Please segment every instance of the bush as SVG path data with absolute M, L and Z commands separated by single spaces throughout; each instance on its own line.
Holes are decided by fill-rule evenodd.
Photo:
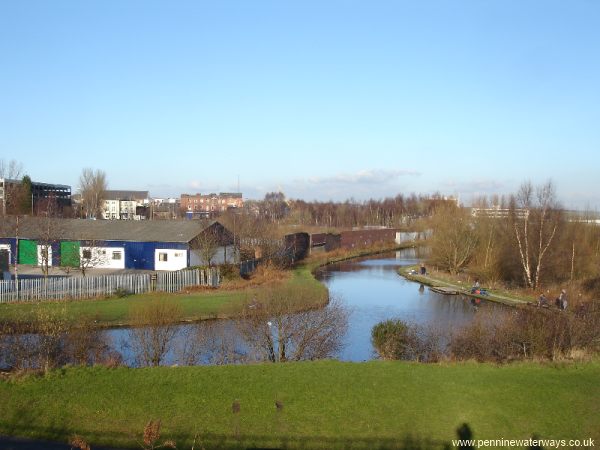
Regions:
M 393 320 L 387 320 L 379 323 L 374 326 L 371 333 L 372 343 L 380 357 L 384 359 L 397 360 L 413 360 L 425 362 L 433 362 L 437 361 L 442 357 L 443 353 L 441 346 L 441 335 L 438 331 L 431 327 L 426 327 L 414 324 L 410 324 L 398 319 Z
M 223 264 L 219 266 L 220 274 L 222 279 L 228 281 L 236 280 L 241 279 L 239 266 L 235 264 Z
M 117 287 L 114 291 L 114 296 L 121 298 L 131 295 L 131 292 L 125 288 L 121 287 Z
M 600 344 L 600 318 L 598 314 L 592 313 L 575 314 L 538 308 L 507 311 L 498 311 L 488 314 L 481 314 L 470 324 L 461 329 L 450 338 L 450 352 L 453 357 L 460 360 L 473 359 L 479 361 L 493 361 L 500 362 L 524 359 L 554 359 L 567 357 L 582 350 L 589 353 L 598 352 Z
M 381 358 L 395 360 L 404 358 L 407 353 L 409 341 L 409 328 L 407 324 L 401 320 L 394 320 L 390 319 L 376 324 L 372 329 L 371 335 L 372 343 Z

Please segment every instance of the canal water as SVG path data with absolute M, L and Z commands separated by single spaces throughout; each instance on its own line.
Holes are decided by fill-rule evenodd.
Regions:
M 329 289 L 331 295 L 340 299 L 350 310 L 349 326 L 345 341 L 345 346 L 338 357 L 342 360 L 355 361 L 365 361 L 375 357 L 370 338 L 373 326 L 384 320 L 397 318 L 409 322 L 433 327 L 442 332 L 451 331 L 470 321 L 480 308 L 494 308 L 498 305 L 484 301 L 477 307 L 472 305 L 470 299 L 464 297 L 439 294 L 420 284 L 401 277 L 397 272 L 400 267 L 418 264 L 421 260 L 417 249 L 406 249 L 393 253 L 376 256 L 330 265 L 319 271 L 318 277 Z
M 344 347 L 336 358 L 347 361 L 366 361 L 376 357 L 370 339 L 372 327 L 379 322 L 388 319 L 397 319 L 433 327 L 442 332 L 458 328 L 469 321 L 483 308 L 499 308 L 496 304 L 483 302 L 476 308 L 471 304 L 470 299 L 460 296 L 443 295 L 431 291 L 426 287 L 398 275 L 398 269 L 403 266 L 418 264 L 420 260 L 417 249 L 406 249 L 401 251 L 329 265 L 319 270 L 317 276 L 328 288 L 332 296 L 340 300 L 350 311 L 348 329 L 344 339 Z M 235 344 L 240 354 L 246 350 L 231 321 L 219 320 L 209 324 L 205 323 L 181 325 L 178 331 L 177 348 L 185 347 L 185 340 L 193 336 L 212 334 L 216 336 L 228 336 Z M 129 329 L 116 329 L 108 332 L 117 349 L 122 353 L 127 364 L 136 365 L 129 344 Z M 168 355 L 164 363 L 169 364 L 181 363 L 181 356 L 174 351 Z M 210 354 L 200 359 L 199 363 L 211 363 Z

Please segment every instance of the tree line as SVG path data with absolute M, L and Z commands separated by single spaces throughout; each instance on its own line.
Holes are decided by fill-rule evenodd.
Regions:
M 503 198 L 481 198 L 476 201 L 473 209 L 462 208 L 449 204 L 438 206 L 434 211 L 430 220 L 430 226 L 434 233 L 429 243 L 431 248 L 430 263 L 442 270 L 455 274 L 465 271 L 483 282 L 493 285 L 499 283 L 510 286 L 536 289 L 558 283 L 570 283 L 599 276 L 600 250 L 600 228 L 588 219 L 589 215 L 583 214 L 578 216 L 568 215 L 558 202 L 554 185 L 550 182 L 537 186 L 527 182 L 522 184 L 518 192 Z
M 398 194 L 394 197 L 387 197 L 383 199 L 371 199 L 364 201 L 351 199 L 341 202 L 329 201 L 325 202 L 294 199 L 287 200 L 283 192 L 272 192 L 266 194 L 263 200 L 251 202 L 246 202 L 245 209 L 254 211 L 255 215 L 271 223 L 300 225 L 333 228 L 348 228 L 362 226 L 381 226 L 393 228 L 398 228 L 413 225 L 415 221 L 421 218 L 430 216 L 439 206 L 447 204 L 456 204 L 455 199 L 445 197 L 440 194 L 426 195 L 409 194 L 411 195 Z

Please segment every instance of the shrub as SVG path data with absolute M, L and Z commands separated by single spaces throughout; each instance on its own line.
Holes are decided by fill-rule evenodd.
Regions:
M 386 320 L 375 325 L 372 330 L 372 343 L 380 357 L 384 359 L 399 360 L 413 360 L 425 362 L 434 362 L 439 360 L 443 355 L 441 334 L 434 327 L 427 327 L 415 324 L 406 323 L 398 319 L 393 320 Z
M 229 281 L 241 279 L 239 266 L 235 264 L 223 264 L 219 266 L 220 273 L 222 280 Z
M 131 292 L 125 288 L 121 287 L 117 287 L 114 291 L 114 296 L 121 298 L 131 295 Z
M 394 320 L 390 319 L 376 324 L 372 329 L 371 335 L 372 343 L 381 358 L 386 359 L 402 359 L 406 357 L 408 352 L 410 337 L 410 332 L 408 324 L 398 319 Z
M 453 357 L 460 360 L 471 359 L 479 361 L 492 361 L 501 362 L 519 359 L 555 359 L 569 356 L 582 350 L 592 353 L 599 351 L 600 341 L 600 318 L 598 314 L 592 313 L 575 314 L 537 308 L 535 309 L 522 309 L 510 311 L 498 311 L 488 314 L 479 314 L 473 322 L 453 334 L 450 341 L 450 352 Z

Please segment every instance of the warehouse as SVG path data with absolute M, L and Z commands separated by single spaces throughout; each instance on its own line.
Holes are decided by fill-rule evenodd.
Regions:
M 14 264 L 13 256 L 17 253 L 16 241 L 18 236 L 18 264 L 72 267 L 91 267 L 118 269 L 177 270 L 192 266 L 219 264 L 236 261 L 232 234 L 218 222 L 178 221 L 114 221 L 75 219 L 50 219 L 36 218 L 20 218 L 18 224 L 15 218 L 3 218 L 0 228 L 0 251 L 9 254 L 9 263 Z

